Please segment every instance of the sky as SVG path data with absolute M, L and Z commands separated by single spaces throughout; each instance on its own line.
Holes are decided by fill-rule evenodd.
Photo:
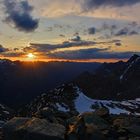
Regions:
M 39 0 L 0 0 L 0 58 L 7 58 L 13 60 L 33 60 L 50 61 L 54 60 L 63 61 L 70 61 L 87 62 L 91 61 L 96 62 L 104 62 L 108 61 L 109 62 L 121 60 L 126 60 L 135 53 L 140 55 L 140 17 L 139 13 L 140 5 L 140 0 Z

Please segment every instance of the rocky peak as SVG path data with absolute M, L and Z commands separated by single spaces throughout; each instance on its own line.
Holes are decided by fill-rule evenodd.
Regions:
M 136 54 L 135 54 L 126 62 L 130 64 L 131 63 L 135 61 L 136 61 L 137 58 L 140 58 L 140 56 Z

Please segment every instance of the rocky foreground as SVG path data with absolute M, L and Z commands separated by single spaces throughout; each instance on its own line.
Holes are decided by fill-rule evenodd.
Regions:
M 101 108 L 93 112 L 87 112 L 80 114 L 75 115 L 73 116 L 70 114 L 65 112 L 59 111 L 54 111 L 49 108 L 43 108 L 43 109 L 37 112 L 31 117 L 15 117 L 10 120 L 5 124 L 3 126 L 1 130 L 2 130 L 0 134 L 2 135 L 1 140 L 140 140 L 140 117 L 129 115 L 119 114 L 121 115 L 112 115 L 110 114 L 108 109 L 106 108 Z

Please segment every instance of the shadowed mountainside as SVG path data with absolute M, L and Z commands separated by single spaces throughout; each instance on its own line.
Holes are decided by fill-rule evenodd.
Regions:
M 72 80 L 81 73 L 88 70 L 88 71 L 92 72 L 101 64 L 97 63 L 84 63 L 64 62 L 23 62 L 17 61 L 13 62 L 9 60 L 0 60 L 0 102 L 13 107 L 19 107 L 19 105 L 25 104 L 32 100 L 34 98 L 42 93 L 54 88 L 64 83 L 68 82 Z

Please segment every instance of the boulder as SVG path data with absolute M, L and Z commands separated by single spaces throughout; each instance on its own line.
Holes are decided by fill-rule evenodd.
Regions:
M 109 125 L 108 124 L 104 119 L 99 116 L 96 115 L 92 112 L 86 112 L 76 117 L 74 117 L 70 119 L 67 121 L 69 125 L 68 129 L 68 133 L 67 133 L 69 140 L 94 140 L 92 139 L 100 140 L 104 140 L 105 138 L 103 132 L 102 134 L 102 130 L 108 129 Z
M 39 110 L 39 111 L 35 113 L 35 116 L 38 118 L 45 118 L 49 120 L 49 121 L 53 121 L 54 115 L 54 114 L 53 110 L 47 107 L 45 107 Z
M 65 131 L 65 127 L 59 124 L 51 123 L 46 120 L 47 119 L 30 118 L 17 118 L 15 117 L 6 123 L 3 128 L 4 138 L 6 140 L 64 140 Z
M 84 113 L 81 115 L 84 119 L 86 125 L 91 124 L 89 125 L 94 125 L 95 128 L 95 125 L 98 129 L 102 130 L 103 129 L 107 129 L 109 125 L 108 126 L 108 122 L 99 116 L 95 114 L 93 113 L 95 112 L 87 112 L 85 113 Z
M 116 118 L 113 122 L 113 126 L 118 128 L 122 127 L 126 127 L 130 125 L 130 122 L 127 118 L 123 117 L 119 117 L 121 118 Z
M 130 133 L 135 134 L 135 135 L 140 137 L 140 125 L 137 124 L 136 126 L 135 124 L 128 127 L 125 127 L 126 130 Z
M 109 115 L 109 109 L 104 107 L 102 108 L 97 109 L 94 113 L 98 116 L 103 117 L 108 117 Z

